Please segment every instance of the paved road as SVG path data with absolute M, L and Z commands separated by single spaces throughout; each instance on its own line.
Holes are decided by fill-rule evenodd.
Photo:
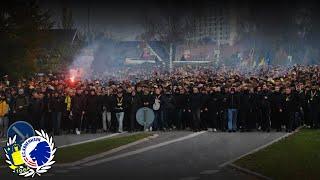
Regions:
M 98 133 L 94 134 L 88 133 L 86 134 L 77 135 L 75 134 L 67 134 L 58 136 L 54 136 L 54 138 L 55 146 L 58 147 L 67 145 L 75 143 L 77 143 L 94 139 L 100 138 L 107 137 L 111 135 L 111 133 Z M 5 146 L 7 139 L 3 138 L 0 138 L 0 147 Z M 112 136 L 116 135 L 120 135 L 120 133 L 118 134 L 112 134 Z M 124 132 L 123 134 L 125 134 Z
M 286 133 L 263 133 L 259 132 L 241 133 L 216 133 L 208 132 L 200 133 L 193 137 L 191 132 L 170 132 L 168 133 L 160 133 L 159 137 L 126 150 L 124 150 L 112 155 L 112 157 L 123 154 L 135 152 L 130 155 L 119 158 L 113 160 L 106 156 L 107 161 L 100 163 L 94 163 L 76 167 L 63 168 L 54 168 L 44 177 L 40 179 L 53 179 L 67 177 L 86 179 L 93 177 L 105 177 L 109 180 L 118 179 L 137 179 L 141 180 L 148 179 L 184 180 L 207 179 L 255 179 L 255 178 L 226 167 L 222 168 L 218 166 L 284 135 Z M 189 136 L 191 137 L 175 142 L 177 139 Z M 156 145 L 163 144 L 160 146 Z

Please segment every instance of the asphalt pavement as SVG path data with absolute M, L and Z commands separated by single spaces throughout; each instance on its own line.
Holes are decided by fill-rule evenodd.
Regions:
M 206 132 L 194 133 L 186 131 L 177 131 L 175 132 L 158 132 L 159 137 L 131 147 L 127 149 L 114 153 L 95 161 L 78 166 L 72 167 L 53 167 L 48 173 L 41 177 L 41 179 L 71 178 L 82 179 L 88 179 L 94 177 L 103 177 L 108 180 L 119 179 L 123 180 L 128 179 L 137 179 L 141 180 L 148 179 L 185 180 L 208 179 L 256 179 L 256 178 L 222 165 L 231 160 L 249 152 L 274 140 L 286 134 L 274 132 L 268 133 L 258 132 L 240 133 Z M 11 174 L 6 176 L 13 178 Z

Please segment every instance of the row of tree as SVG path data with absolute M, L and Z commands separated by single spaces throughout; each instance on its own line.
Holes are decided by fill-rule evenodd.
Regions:
M 25 1 L 15 0 L 8 1 L 1 1 L 0 6 L 0 57 L 1 61 L 0 66 L 0 75 L 8 75 L 13 78 L 26 77 L 40 71 L 54 71 L 62 67 L 60 64 L 71 63 L 73 57 L 77 52 L 81 48 L 79 44 L 71 48 L 67 47 L 68 43 L 64 43 L 53 48 L 46 48 L 52 41 L 54 37 L 50 37 L 53 33 L 46 33 L 56 24 L 52 20 L 50 12 L 40 7 L 38 1 L 34 0 Z M 71 30 L 73 24 L 72 19 L 72 14 L 65 9 L 63 9 L 61 22 L 61 26 L 65 29 Z

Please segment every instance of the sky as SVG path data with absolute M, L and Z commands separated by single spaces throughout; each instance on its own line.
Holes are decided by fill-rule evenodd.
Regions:
M 292 20 L 296 12 L 304 8 L 305 8 L 307 12 L 312 12 L 310 16 L 312 16 L 315 23 L 320 24 L 317 20 L 320 20 L 319 11 L 319 5 L 316 1 L 304 0 L 296 0 L 292 1 L 288 0 L 261 0 L 257 1 L 249 0 L 229 0 L 225 1 L 205 0 L 189 0 L 185 1 L 181 0 L 130 0 L 103 1 L 93 0 L 63 0 L 57 1 L 41 0 L 41 7 L 50 10 L 54 21 L 59 22 L 61 17 L 62 7 L 67 7 L 72 10 L 75 27 L 83 31 L 86 31 L 88 20 L 88 9 L 90 13 L 90 28 L 99 31 L 104 30 L 110 32 L 113 36 L 120 37 L 124 40 L 132 40 L 144 31 L 143 23 L 146 16 L 165 16 L 168 12 L 175 16 L 182 16 L 182 14 L 190 12 L 201 12 L 201 10 L 209 5 L 212 5 L 224 8 L 229 8 L 230 4 L 236 10 L 245 9 L 249 19 L 258 22 L 263 26 L 271 29 L 281 27 L 285 28 L 286 23 Z M 58 24 L 55 28 L 59 28 Z

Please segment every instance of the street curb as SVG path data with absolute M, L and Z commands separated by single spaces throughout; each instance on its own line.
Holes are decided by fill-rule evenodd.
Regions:
M 240 156 L 239 157 L 225 163 L 219 166 L 220 168 L 222 167 L 229 166 L 234 168 L 240 171 L 253 176 L 257 177 L 261 179 L 270 180 L 272 180 L 272 178 L 268 177 L 254 171 L 252 171 L 248 169 L 244 168 L 234 164 L 234 162 L 248 155 L 252 154 L 265 148 L 290 136 L 300 131 L 304 126 L 301 126 L 294 131 L 290 133 L 285 134 L 285 135 L 278 138 L 264 145 L 257 148 L 250 152 Z
M 115 133 L 100 137 L 92 139 L 82 141 L 74 143 L 64 145 L 57 147 L 58 149 L 72 146 L 77 145 L 83 144 L 85 143 L 92 142 L 105 139 L 117 136 L 122 134 L 126 134 L 126 132 L 122 132 L 124 133 Z
M 69 167 L 78 166 L 85 163 L 102 158 L 105 156 L 110 154 L 115 153 L 128 148 L 150 140 L 158 137 L 160 135 L 158 134 L 153 134 L 152 136 L 145 138 L 142 139 L 125 145 L 118 147 L 102 153 L 90 156 L 85 158 L 71 163 L 56 164 L 53 166 L 58 167 Z

